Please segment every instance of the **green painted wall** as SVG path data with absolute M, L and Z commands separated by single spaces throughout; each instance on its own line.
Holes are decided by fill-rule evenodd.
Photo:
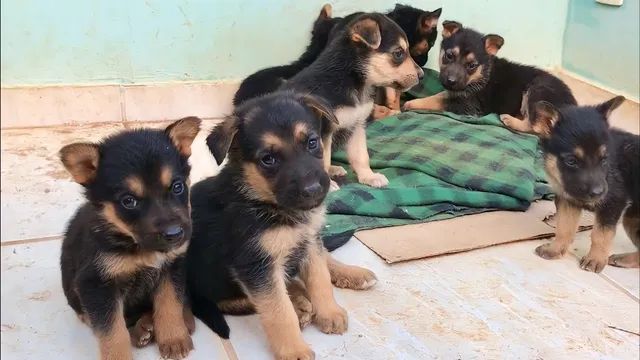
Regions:
M 305 47 L 312 22 L 326 0 L 117 0 L 1 0 L 1 69 L 3 86 L 59 84 L 114 83 L 142 83 L 175 81 L 239 79 L 262 67 L 286 63 L 296 58 Z M 562 42 L 568 0 L 414 0 L 403 2 L 427 9 L 444 8 L 442 19 L 458 20 L 481 31 L 499 33 L 507 39 L 501 54 L 516 60 L 545 67 L 560 66 Z M 394 7 L 395 1 L 372 0 L 360 1 L 332 0 L 335 15 L 340 15 L 360 10 L 383 11 Z
M 637 98 L 639 97 L 640 69 L 640 42 L 639 17 L 640 11 L 639 0 L 625 0 L 621 7 L 610 6 L 597 3 L 593 0 L 570 0 L 564 42 L 562 67 L 584 77 Z

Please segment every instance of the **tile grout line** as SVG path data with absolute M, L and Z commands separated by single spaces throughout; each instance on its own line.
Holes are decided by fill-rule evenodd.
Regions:
M 53 235 L 49 236 L 40 237 L 23 239 L 16 240 L 12 240 L 1 242 L 0 246 L 4 247 L 5 246 L 19 245 L 43 242 L 51 241 L 59 239 L 63 237 L 63 235 Z

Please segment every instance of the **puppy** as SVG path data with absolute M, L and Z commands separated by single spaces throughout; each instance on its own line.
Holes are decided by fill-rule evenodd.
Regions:
M 288 91 L 281 91 L 244 102 L 220 125 L 213 129 L 206 142 L 219 165 L 228 156 L 228 161 L 217 176 L 206 179 L 193 186 L 192 211 L 194 232 L 187 256 L 188 284 L 193 303 L 194 314 L 199 317 L 217 303 L 224 313 L 243 314 L 257 312 L 272 351 L 278 359 L 311 359 L 315 355 L 303 339 L 300 329 L 312 320 L 325 333 L 344 333 L 347 329 L 347 313 L 334 299 L 327 253 L 317 234 L 324 222 L 324 199 L 329 189 L 330 180 L 324 167 L 323 149 L 338 121 L 321 98 Z
M 399 90 L 406 90 L 417 84 L 419 79 L 424 75 L 423 70 L 412 60 L 406 35 L 397 24 L 384 15 L 376 13 L 357 15 L 341 32 L 334 37 L 315 62 L 284 84 L 283 88 L 316 95 L 326 100 L 330 111 L 334 113 L 338 121 L 337 130 L 333 137 L 324 144 L 324 161 L 330 176 L 343 176 L 347 172 L 341 167 L 330 166 L 332 145 L 337 147 L 345 143 L 349 162 L 356 174 L 360 183 L 375 187 L 385 187 L 389 182 L 383 174 L 375 173 L 370 169 L 366 140 L 365 126 L 374 106 L 373 97 L 376 87 L 392 87 Z M 337 189 L 337 184 L 333 181 L 332 187 Z
M 69 223 L 62 245 L 61 260 L 62 285 L 69 304 L 82 320 L 91 327 L 99 340 L 101 359 L 132 359 L 131 340 L 137 347 L 145 346 L 155 337 L 162 356 L 177 359 L 184 358 L 193 347 L 190 334 L 194 329 L 194 320 L 185 303 L 185 274 L 183 262 L 191 234 L 188 179 L 190 168 L 188 161 L 191 144 L 199 130 L 200 119 L 191 117 L 177 121 L 163 130 L 131 130 L 111 136 L 100 143 L 76 143 L 65 146 L 60 151 L 61 161 L 76 182 L 84 186 L 88 202 L 80 208 Z
M 540 102 L 534 105 L 533 115 L 536 119 L 532 130 L 539 135 L 544 156 L 547 177 L 556 194 L 557 224 L 555 240 L 536 249 L 537 254 L 546 259 L 553 259 L 563 256 L 572 242 L 577 229 L 581 210 L 595 211 L 595 224 L 591 234 L 591 248 L 587 255 L 580 261 L 581 269 L 600 273 L 607 264 L 623 267 L 638 267 L 640 262 L 640 252 L 608 256 L 618 221 L 622 217 L 624 227 L 630 239 L 640 250 L 640 141 L 640 137 L 620 130 L 609 128 L 608 120 L 610 113 L 624 101 L 624 97 L 618 96 L 602 104 L 595 106 L 557 108 L 548 102 Z
M 483 35 L 471 29 L 463 28 L 462 24 L 454 21 L 445 21 L 443 25 L 440 58 L 440 80 L 446 91 L 426 98 L 409 101 L 403 105 L 405 110 L 444 110 L 460 114 L 473 115 L 484 115 L 497 112 L 505 125 L 514 130 L 524 132 L 532 132 L 534 118 L 530 116 L 537 101 L 546 101 L 557 107 L 577 104 L 568 86 L 555 76 L 534 67 L 518 64 L 495 56 L 504 43 L 504 39 L 496 34 Z

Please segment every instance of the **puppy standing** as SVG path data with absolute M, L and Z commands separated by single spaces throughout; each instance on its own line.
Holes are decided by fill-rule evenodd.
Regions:
M 244 102 L 208 136 L 207 142 L 217 162 L 221 164 L 228 152 L 228 161 L 219 174 L 194 185 L 192 198 L 194 231 L 187 258 L 189 292 L 192 298 L 194 314 L 206 322 L 211 306 L 219 305 L 224 312 L 238 315 L 257 312 L 272 350 L 278 359 L 312 359 L 314 354 L 302 337 L 300 329 L 312 320 L 324 333 L 342 333 L 347 330 L 347 313 L 335 302 L 328 263 L 328 254 L 317 234 L 324 221 L 323 201 L 329 189 L 329 179 L 322 160 L 323 148 L 335 125 L 336 119 L 322 101 L 312 96 L 281 91 Z
M 200 119 L 191 117 L 177 121 L 164 130 L 135 130 L 123 132 L 107 138 L 102 143 L 76 143 L 63 147 L 60 152 L 61 160 L 76 182 L 84 186 L 88 202 L 80 208 L 69 224 L 62 246 L 61 263 L 63 289 L 69 304 L 83 321 L 90 325 L 99 340 L 101 359 L 120 360 L 132 358 L 131 341 L 137 346 L 145 346 L 155 337 L 162 357 L 184 358 L 193 347 L 190 335 L 194 328 L 193 318 L 185 307 L 185 283 L 183 261 L 191 234 L 188 180 L 190 167 L 188 163 L 191 144 L 199 130 Z
M 496 34 L 483 35 L 471 29 L 463 28 L 462 24 L 454 21 L 445 21 L 443 25 L 440 58 L 440 80 L 446 91 L 426 98 L 409 101 L 403 105 L 405 110 L 444 110 L 460 114 L 473 115 L 484 115 L 496 112 L 506 126 L 517 131 L 532 132 L 535 118 L 528 115 L 533 113 L 533 106 L 539 101 L 547 101 L 555 106 L 576 105 L 576 101 L 567 85 L 555 76 L 534 67 L 518 64 L 495 56 L 504 43 L 504 39 Z
M 356 174 L 360 183 L 375 187 L 382 187 L 388 184 L 387 178 L 382 174 L 373 172 L 370 167 L 366 139 L 365 125 L 374 107 L 373 97 L 376 87 L 392 87 L 404 91 L 415 85 L 424 73 L 411 58 L 406 35 L 398 25 L 382 14 L 371 13 L 356 16 L 339 34 L 334 37 L 316 61 L 285 84 L 283 88 L 319 96 L 326 100 L 330 111 L 334 113 L 338 121 L 338 130 L 334 136 L 324 144 L 324 161 L 330 176 L 342 176 L 347 173 L 342 167 L 330 166 L 332 145 L 339 146 L 346 141 L 346 150 L 349 162 Z M 332 183 L 333 188 L 337 188 L 337 184 Z
M 640 252 L 608 256 L 618 221 L 622 217 L 625 230 L 634 244 L 640 249 L 640 137 L 620 130 L 609 128 L 608 116 L 625 100 L 620 96 L 592 108 L 571 106 L 558 109 L 548 102 L 535 103 L 535 123 L 534 130 L 540 137 L 545 160 L 545 170 L 556 195 L 557 225 L 555 240 L 536 249 L 536 253 L 543 258 L 552 259 L 563 256 L 572 242 L 576 232 L 581 210 L 595 211 L 595 224 L 591 234 L 591 247 L 589 253 L 580 262 L 582 268 L 588 271 L 599 272 L 608 264 L 623 267 L 638 267 L 640 263 Z

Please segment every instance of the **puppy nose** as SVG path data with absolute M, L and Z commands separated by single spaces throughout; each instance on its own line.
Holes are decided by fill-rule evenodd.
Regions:
M 322 192 L 322 187 L 320 183 L 319 182 L 315 182 L 310 184 L 309 184 L 304 187 L 302 192 L 305 197 L 314 197 L 318 195 Z
M 176 241 L 181 239 L 184 233 L 184 231 L 181 225 L 171 225 L 164 230 L 162 234 L 163 238 L 168 241 Z
M 446 82 L 447 85 L 452 86 L 456 84 L 456 79 L 453 77 L 447 77 Z
M 589 193 L 591 197 L 596 197 L 602 195 L 604 192 L 604 186 L 602 185 L 597 185 L 591 188 Z

